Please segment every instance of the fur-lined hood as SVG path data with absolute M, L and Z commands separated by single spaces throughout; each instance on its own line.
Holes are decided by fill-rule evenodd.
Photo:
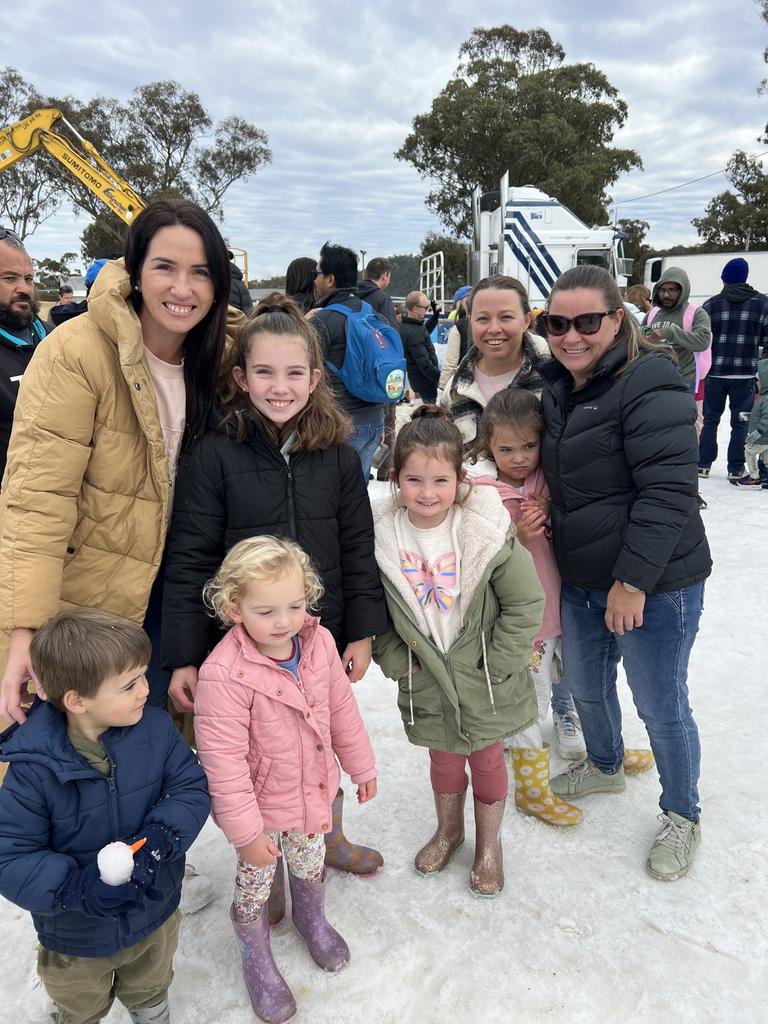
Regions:
M 489 564 L 503 548 L 512 532 L 510 517 L 495 489 L 461 484 L 463 502 L 456 506 L 454 529 L 461 554 L 461 580 L 460 605 L 463 622 L 478 586 Z M 407 605 L 415 619 L 428 635 L 429 629 L 422 607 L 401 568 L 399 547 L 395 530 L 395 512 L 403 506 L 397 494 L 372 503 L 375 535 L 375 554 L 380 569 Z

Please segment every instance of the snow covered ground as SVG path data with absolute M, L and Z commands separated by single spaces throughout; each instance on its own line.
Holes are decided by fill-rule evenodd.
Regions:
M 702 739 L 702 845 L 690 877 L 671 884 L 655 882 L 644 871 L 645 854 L 657 828 L 658 781 L 654 772 L 629 779 L 624 795 L 596 795 L 582 802 L 586 816 L 578 829 L 559 831 L 507 809 L 504 827 L 506 887 L 495 902 L 473 898 L 467 887 L 472 857 L 472 809 L 467 809 L 468 840 L 441 877 L 426 880 L 413 872 L 412 856 L 432 832 L 434 817 L 425 750 L 408 745 L 395 704 L 395 687 L 373 667 L 356 691 L 378 756 L 381 795 L 372 803 L 360 808 L 347 781 L 347 835 L 381 848 L 387 865 L 379 877 L 365 881 L 333 873 L 328 884 L 328 915 L 350 943 L 353 962 L 339 976 L 328 976 L 316 968 L 288 919 L 272 932 L 274 955 L 300 1005 L 296 1024 L 453 1024 L 518 1021 L 527 1024 L 757 1024 L 768 1019 L 768 941 L 766 931 L 768 827 L 763 812 L 766 610 L 768 606 L 768 491 L 747 492 L 727 484 L 721 462 L 701 487 L 710 507 L 704 514 L 715 563 L 690 673 L 692 700 Z M 193 849 L 194 864 L 212 876 L 219 896 L 209 907 L 184 921 L 172 994 L 173 1024 L 244 1024 L 255 1020 L 241 979 L 239 954 L 228 918 L 234 856 L 210 821 Z M 15 1023 L 25 1020 L 20 992 L 32 959 L 34 933 L 28 915 L 0 899 L 0 1020 Z M 624 683 L 625 743 L 642 746 L 646 738 Z M 108 1017 L 109 1024 L 127 1024 L 128 1014 L 117 1005 Z

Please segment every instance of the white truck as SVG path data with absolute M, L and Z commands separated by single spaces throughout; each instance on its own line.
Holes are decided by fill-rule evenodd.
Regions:
M 526 286 L 532 306 L 543 305 L 557 277 L 566 270 L 581 264 L 594 264 L 604 267 L 615 277 L 620 287 L 625 288 L 633 260 L 625 259 L 623 253 L 623 232 L 611 226 L 589 227 L 561 203 L 533 186 L 510 187 L 508 171 L 501 180 L 500 191 L 481 195 L 479 187 L 473 191 L 473 239 L 470 256 L 470 280 L 473 285 L 486 276 L 497 273 L 517 278 Z
M 647 258 L 644 270 L 644 284 L 652 292 L 662 273 L 670 267 L 674 267 L 684 270 L 688 276 L 691 284 L 690 301 L 698 305 L 721 291 L 723 286 L 721 275 L 723 268 L 729 260 L 740 257 L 746 259 L 749 265 L 749 274 L 748 283 L 761 292 L 768 292 L 768 252 L 751 251 L 740 252 L 694 253 Z

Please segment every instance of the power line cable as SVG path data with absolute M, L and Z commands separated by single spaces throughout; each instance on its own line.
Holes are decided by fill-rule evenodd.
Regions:
M 690 185 L 727 172 L 727 168 L 723 168 L 715 172 L 672 186 L 644 195 L 624 200 L 615 201 L 609 205 L 615 207 L 639 201 L 686 187 Z M 768 154 L 768 150 L 764 152 L 756 155 L 753 159 L 757 160 Z

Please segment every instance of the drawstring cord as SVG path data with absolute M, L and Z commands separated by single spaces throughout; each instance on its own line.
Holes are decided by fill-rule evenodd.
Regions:
M 408 653 L 408 681 L 409 697 L 410 719 L 409 725 L 413 727 L 415 723 L 414 718 L 412 691 L 412 683 L 413 661 L 412 651 L 409 646 Z
M 487 659 L 487 652 L 484 631 L 481 631 L 481 637 L 483 657 L 483 666 L 488 689 L 488 692 L 492 709 L 492 715 L 496 715 L 495 703 L 489 671 Z

